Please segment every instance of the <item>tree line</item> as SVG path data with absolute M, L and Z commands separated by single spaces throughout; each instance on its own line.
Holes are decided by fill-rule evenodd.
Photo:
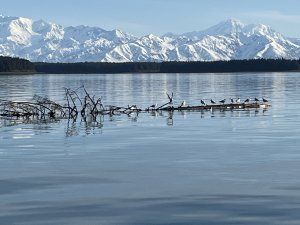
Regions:
M 177 61 L 157 62 L 128 62 L 120 63 L 98 62 L 67 63 L 35 63 L 36 72 L 65 74 L 78 73 L 118 73 L 215 73 L 238 72 L 269 72 L 292 71 L 300 71 L 300 60 L 272 59 L 251 59 L 249 60 L 241 60 L 219 61 L 205 61 L 181 62 Z
M 24 59 L 0 56 L 0 72 L 33 72 L 59 74 L 84 74 L 97 73 L 101 74 L 110 73 L 216 73 L 239 72 L 269 72 L 292 71 L 300 71 L 300 60 L 274 59 L 259 59 L 241 60 L 219 61 L 194 61 L 186 62 L 176 61 L 154 62 L 127 62 L 121 63 L 99 62 L 60 63 L 54 63 L 36 62 L 34 63 Z
M 28 60 L 19 58 L 8 57 L 4 56 L 0 56 L 0 72 L 4 73 L 9 72 L 36 72 L 34 64 Z

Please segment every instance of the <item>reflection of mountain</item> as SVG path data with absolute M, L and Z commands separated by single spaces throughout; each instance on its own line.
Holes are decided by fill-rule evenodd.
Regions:
M 259 58 L 281 58 L 294 59 L 300 57 L 300 44 L 299 39 L 295 39 L 287 38 L 265 25 L 246 25 L 236 20 L 229 19 L 203 31 L 191 32 L 179 35 L 168 33 L 160 37 L 152 34 L 138 38 L 119 30 L 107 31 L 97 27 L 80 26 L 72 27 L 65 27 L 40 20 L 36 21 L 26 18 L 0 16 L 0 55 L 16 56 L 28 59 L 32 61 L 59 62 L 101 61 L 112 62 L 145 61 L 184 61 L 244 59 Z

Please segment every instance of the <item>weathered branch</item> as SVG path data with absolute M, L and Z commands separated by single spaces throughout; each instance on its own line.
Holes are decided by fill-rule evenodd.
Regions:
M 209 105 L 201 103 L 201 105 L 187 106 L 183 103 L 177 107 L 173 106 L 174 98 L 173 91 L 170 95 L 166 93 L 168 100 L 169 101 L 157 107 L 157 104 L 153 104 L 145 109 L 141 109 L 135 104 L 125 106 L 103 105 L 102 99 L 101 97 L 97 98 L 90 95 L 84 86 L 82 86 L 75 90 L 64 88 L 65 92 L 65 97 L 66 103 L 62 105 L 47 98 L 36 95 L 33 97 L 33 101 L 23 101 L 25 102 L 18 101 L 0 100 L 0 116 L 2 117 L 11 118 L 16 117 L 18 118 L 23 117 L 28 119 L 37 117 L 45 119 L 43 118 L 55 119 L 56 117 L 76 120 L 79 112 L 84 122 L 88 121 L 97 122 L 97 116 L 102 116 L 107 115 L 111 116 L 125 114 L 129 116 L 137 117 L 140 112 L 148 112 L 167 111 L 171 112 L 176 111 L 188 111 L 219 110 L 234 110 L 254 108 L 266 108 L 270 106 L 269 102 L 265 99 L 260 100 L 255 98 L 255 101 L 240 102 L 231 100 L 231 103 L 225 104 L 225 100 L 219 101 L 223 104 L 213 104 Z M 85 94 L 82 97 L 76 92 L 81 88 Z

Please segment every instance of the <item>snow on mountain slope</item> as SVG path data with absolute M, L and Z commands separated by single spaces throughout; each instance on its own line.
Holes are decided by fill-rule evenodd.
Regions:
M 235 35 L 243 31 L 243 28 L 246 26 L 238 20 L 230 19 L 226 21 L 224 21 L 222 22 L 205 30 L 201 31 L 196 31 L 182 34 L 185 36 L 193 40 L 197 40 L 203 38 L 203 37 L 208 35 L 211 36 L 228 36 Z
M 175 47 L 166 40 L 152 34 L 144 36 L 139 39 L 133 41 L 116 47 L 106 54 L 102 61 L 111 62 L 111 61 L 115 62 L 138 61 L 165 61 L 169 60 L 168 52 Z
M 74 27 L 67 27 L 65 28 L 59 25 L 51 23 L 48 23 L 42 20 L 34 21 L 30 19 L 4 16 L 0 16 L 0 55 L 16 56 L 28 59 L 32 61 L 61 62 L 99 61 L 103 58 L 106 53 L 118 45 L 135 40 L 136 38 L 128 34 L 118 30 L 108 31 L 95 27 L 80 26 Z
M 107 31 L 97 27 L 82 26 L 68 27 L 46 22 L 42 20 L 34 21 L 29 18 L 0 16 L 0 55 L 12 56 L 16 56 L 28 59 L 32 61 L 59 62 L 73 62 L 92 61 L 115 62 L 142 61 L 195 61 L 200 60 L 204 61 L 219 60 L 263 58 L 279 58 L 296 59 L 300 58 L 300 38 L 287 38 L 283 35 L 275 31 L 270 27 L 262 24 L 254 25 L 253 24 L 247 25 L 237 20 L 232 19 L 222 22 L 203 31 L 197 31 L 179 34 L 168 33 L 160 37 L 152 34 L 138 38 L 119 30 Z
M 0 27 L 0 38 L 21 45 L 26 45 L 30 44 L 32 35 L 33 36 L 37 34 L 32 30 L 32 20 L 25 18 L 19 17 L 21 18 L 11 17 L 6 17 L 0 16 L 0 22 L 1 20 Z

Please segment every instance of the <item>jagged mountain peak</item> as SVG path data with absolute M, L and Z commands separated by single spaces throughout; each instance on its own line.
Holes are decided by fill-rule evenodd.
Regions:
M 13 43 L 24 46 L 29 45 L 30 45 L 32 35 L 33 36 L 37 34 L 33 31 L 32 26 L 33 21 L 31 19 L 22 17 L 15 17 L 3 16 L 1 17 L 0 18 L 0 36 Z
M 201 31 L 196 31 L 185 33 L 183 35 L 193 40 L 200 39 L 207 35 L 212 36 L 223 36 L 234 35 L 241 32 L 245 26 L 242 22 L 236 19 L 229 19 L 224 21 L 223 21 L 213 26 Z
M 274 33 L 278 33 L 270 27 L 270 26 L 262 24 L 250 24 L 246 26 L 245 25 L 244 31 L 243 29 L 244 33 L 248 33 L 252 34 L 257 33 L 255 34 L 260 34 L 264 35 L 269 34 L 273 35 Z
M 108 31 L 98 27 L 84 26 L 86 25 L 64 27 L 58 24 L 52 23 L 42 20 L 34 20 L 22 17 L 13 17 L 0 15 L 0 55 L 16 56 L 28 59 L 32 61 L 63 62 L 98 61 L 118 62 L 137 61 L 182 61 L 243 59 L 258 58 L 280 58 L 282 57 L 292 59 L 300 58 L 300 42 L 298 38 L 290 39 L 285 37 L 280 33 L 275 31 L 269 26 L 262 24 L 253 24 L 247 25 L 236 19 L 229 19 L 221 22 L 205 30 L 190 32 L 182 34 L 167 33 L 161 36 L 150 34 L 140 37 L 136 37 L 121 30 L 117 29 Z
M 154 34 L 151 33 L 146 35 L 142 37 L 141 38 L 141 39 L 156 40 L 162 40 L 161 37 L 158 36 Z
M 111 31 L 118 37 L 124 37 L 126 34 L 122 31 L 118 29 L 115 29 Z
M 245 25 L 241 20 L 234 18 L 230 18 L 226 20 L 225 20 L 218 24 L 222 24 L 233 27 L 244 27 Z
M 229 34 L 241 32 L 242 30 L 245 26 L 245 24 L 241 22 L 242 21 L 235 19 L 232 18 L 228 19 L 219 23 L 216 25 L 206 30 L 206 31 L 210 31 L 221 34 Z

